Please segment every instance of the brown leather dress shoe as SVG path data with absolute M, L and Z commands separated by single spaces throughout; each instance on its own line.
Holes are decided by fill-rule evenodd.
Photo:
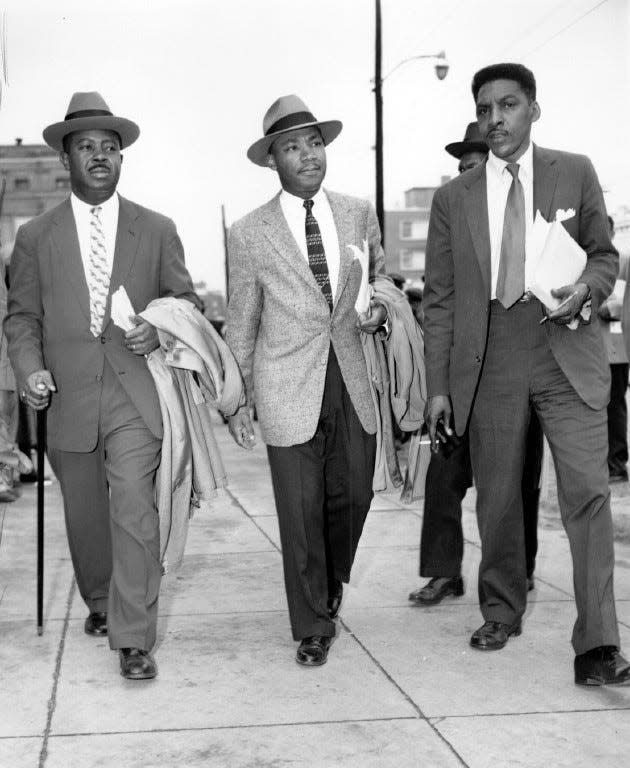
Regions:
M 94 636 L 102 636 L 107 635 L 107 612 L 92 612 L 86 619 L 84 625 L 84 630 L 86 634 Z
M 328 652 L 333 640 L 332 636 L 321 636 L 318 635 L 305 638 L 301 641 L 297 651 L 296 658 L 296 663 L 306 666 L 319 666 L 326 663 Z
M 443 599 L 449 595 L 458 597 L 464 595 L 464 586 L 462 576 L 456 577 L 434 577 L 421 588 L 410 593 L 408 599 L 416 605 L 423 606 L 427 606 L 439 604 Z
M 125 678 L 134 680 L 155 678 L 157 674 L 157 666 L 155 661 L 152 657 L 149 652 L 136 648 L 123 648 L 119 650 L 121 674 Z
M 520 635 L 522 630 L 521 620 L 512 625 L 505 624 L 499 622 L 487 621 L 477 630 L 472 635 L 470 641 L 470 645 L 477 650 L 490 651 L 502 649 L 506 644 L 510 636 L 516 636 Z
M 620 685 L 630 683 L 630 664 L 615 646 L 602 646 L 590 650 L 583 654 L 577 655 L 574 661 L 575 683 L 579 685 L 599 686 L 606 685 Z
M 329 588 L 329 594 L 327 603 L 328 613 L 330 618 L 333 619 L 338 615 L 343 596 L 343 584 L 341 581 L 335 580 L 333 584 Z

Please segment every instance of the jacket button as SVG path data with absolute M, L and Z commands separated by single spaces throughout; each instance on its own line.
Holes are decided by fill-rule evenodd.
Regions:
M 103 376 L 102 374 L 98 374 L 96 377 L 96 380 L 97 382 L 101 382 L 103 380 Z
M 106 339 L 105 336 L 101 336 L 100 339 L 101 343 L 104 344 L 106 343 Z
M 476 355 L 475 358 L 475 362 L 477 363 L 481 363 L 481 357 L 480 355 Z

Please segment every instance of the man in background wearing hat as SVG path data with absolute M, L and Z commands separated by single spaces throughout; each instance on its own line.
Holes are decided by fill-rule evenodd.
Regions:
M 473 484 L 467 431 L 459 442 L 453 445 L 451 452 L 432 452 L 426 478 L 420 549 L 420 575 L 430 579 L 426 585 L 409 593 L 409 600 L 419 606 L 436 605 L 449 595 L 461 596 L 465 591 L 461 571 L 464 545 L 461 504 L 467 490 Z M 539 421 L 532 410 L 527 436 L 523 474 L 521 486 L 525 537 L 525 555 L 528 590 L 534 590 L 534 574 L 537 549 L 537 534 L 540 475 L 542 462 L 543 438 Z M 477 122 L 467 125 L 463 141 L 450 143 L 444 149 L 459 161 L 457 171 L 461 174 L 487 161 L 488 146 L 481 136 Z
M 252 162 L 277 172 L 283 191 L 231 227 L 229 241 L 230 287 L 226 338 L 240 364 L 251 405 L 255 402 L 262 435 L 267 447 L 280 529 L 286 590 L 293 637 L 300 642 L 296 661 L 310 667 L 325 663 L 335 630 L 335 620 L 371 500 L 375 453 L 375 413 L 359 331 L 373 333 L 385 320 L 385 308 L 373 302 L 369 318 L 359 323 L 355 306 L 363 271 L 348 245 L 369 245 L 369 277 L 382 272 L 384 261 L 376 215 L 370 203 L 321 189 L 326 170 L 326 146 L 337 137 L 343 125 L 338 121 L 318 121 L 297 96 L 285 96 L 274 102 L 263 119 L 263 135 L 246 153 Z M 230 418 L 230 430 L 239 446 L 251 447 L 253 435 L 247 407 Z
M 122 285 L 136 311 L 142 311 L 152 299 L 165 296 L 185 298 L 198 305 L 175 226 L 169 219 L 116 195 L 122 160 L 121 150 L 136 141 L 140 130 L 134 122 L 113 115 L 99 93 L 74 93 L 65 120 L 45 128 L 44 140 L 60 153 L 62 164 L 70 173 L 72 195 L 58 206 L 19 228 L 12 258 L 8 316 L 4 325 L 21 398 L 35 410 L 48 409 L 48 456 L 62 489 L 69 544 L 78 586 L 90 612 L 84 626 L 87 635 L 108 635 L 110 647 L 119 650 L 121 674 L 130 679 L 153 678 L 157 670 L 150 652 L 155 642 L 160 574 L 158 518 L 154 500 L 154 478 L 160 460 L 162 424 L 157 394 L 145 357 L 159 345 L 155 329 L 137 316 L 134 329 L 125 333 L 111 321 L 111 295 Z
M 520 633 L 528 596 L 523 539 L 521 482 L 530 409 L 536 410 L 555 462 L 560 513 L 571 549 L 577 619 L 573 627 L 574 681 L 582 686 L 630 683 L 630 664 L 621 656 L 613 588 L 614 550 L 607 461 L 607 412 L 610 378 L 599 328 L 585 311 L 590 297 L 593 314 L 611 291 L 618 269 L 617 253 L 610 240 L 602 192 L 591 162 L 584 156 L 533 146 L 530 131 L 540 115 L 534 74 L 521 64 L 504 63 L 485 67 L 473 76 L 472 89 L 479 128 L 490 149 L 488 161 L 439 188 L 433 199 L 428 235 L 425 298 L 425 346 L 428 390 L 427 421 L 432 442 L 440 423 L 449 433 L 452 413 L 457 434 L 469 431 L 481 548 L 478 588 L 483 624 L 470 637 L 470 646 L 481 651 L 496 651 Z M 585 269 L 573 283 L 551 287 L 560 304 L 554 309 L 545 308 L 529 289 L 533 283 L 532 229 L 536 210 L 549 222 L 568 211 L 561 225 L 586 253 Z

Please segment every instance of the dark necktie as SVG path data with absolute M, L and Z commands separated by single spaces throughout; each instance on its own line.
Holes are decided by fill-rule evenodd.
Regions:
M 330 311 L 332 311 L 333 305 L 333 301 L 328 268 L 319 225 L 312 213 L 313 203 L 313 199 L 308 199 L 303 201 L 303 205 L 306 210 L 305 224 L 306 242 L 309 265 L 318 285 L 327 301 Z
M 496 290 L 496 297 L 507 310 L 523 295 L 525 289 L 525 206 L 523 186 L 518 178 L 519 165 L 515 163 L 508 163 L 507 170 L 513 176 L 506 203 L 502 237 L 500 259 Z

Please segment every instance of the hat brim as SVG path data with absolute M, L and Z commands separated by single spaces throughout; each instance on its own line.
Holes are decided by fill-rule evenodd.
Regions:
M 254 163 L 260 166 L 266 167 L 268 154 L 274 141 L 279 136 L 289 132 L 313 126 L 317 126 L 321 133 L 325 147 L 329 144 L 338 136 L 342 129 L 343 125 L 341 121 L 335 120 L 330 121 L 312 122 L 296 125 L 286 129 L 272 133 L 260 139 L 250 146 L 247 152 L 247 157 Z
M 489 152 L 489 147 L 484 141 L 463 141 L 451 143 L 445 146 L 445 150 L 451 155 L 459 160 L 465 154 L 473 152 L 478 152 L 486 154 Z
M 125 118 L 103 115 L 105 116 L 89 116 L 67 120 L 50 125 L 43 132 L 44 141 L 52 148 L 60 152 L 64 151 L 63 144 L 63 138 L 74 131 L 96 129 L 114 131 L 119 134 L 121 141 L 121 149 L 127 147 L 136 141 L 140 133 L 139 127 L 133 122 Z

